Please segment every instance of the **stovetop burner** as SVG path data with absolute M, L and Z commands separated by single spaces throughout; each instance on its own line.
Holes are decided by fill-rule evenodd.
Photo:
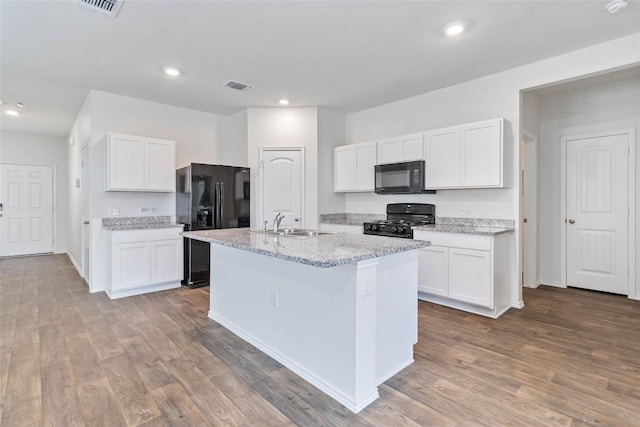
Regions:
M 430 224 L 435 224 L 435 206 L 430 204 L 403 203 L 387 204 L 387 219 L 371 222 L 367 222 L 363 224 L 364 234 L 378 235 L 394 237 L 409 238 L 413 238 L 413 231 L 411 227 Z

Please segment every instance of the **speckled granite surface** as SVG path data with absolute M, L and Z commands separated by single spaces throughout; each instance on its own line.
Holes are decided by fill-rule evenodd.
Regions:
M 174 223 L 171 216 L 143 216 L 139 217 L 108 217 L 102 218 L 102 227 L 111 231 L 125 230 L 148 229 L 160 228 L 183 227 L 183 225 Z
M 319 214 L 319 223 L 331 224 L 350 225 L 355 225 L 362 226 L 364 222 L 370 222 L 387 219 L 385 214 L 369 214 L 347 213 L 334 213 L 332 214 Z
M 185 232 L 181 234 L 186 237 L 262 254 L 321 268 L 332 267 L 380 257 L 429 246 L 429 242 L 376 236 L 344 234 L 330 234 L 307 238 L 285 237 L 276 237 L 260 233 L 252 232 L 245 228 L 243 229 L 229 229 Z
M 516 221 L 508 219 L 496 219 L 478 218 L 456 217 L 436 217 L 436 224 L 447 225 L 469 226 L 480 227 L 492 227 L 514 229 Z
M 481 226 L 465 225 L 446 224 L 435 224 L 431 225 L 419 226 L 412 228 L 416 231 L 421 231 L 419 230 L 428 231 L 456 233 L 472 234 L 489 235 L 494 235 L 513 231 L 513 228 Z

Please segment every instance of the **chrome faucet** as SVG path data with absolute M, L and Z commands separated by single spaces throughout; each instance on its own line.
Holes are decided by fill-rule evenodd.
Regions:
M 280 211 L 276 216 L 273 221 L 273 231 L 274 233 L 278 233 L 280 225 L 281 222 L 284 217 Z

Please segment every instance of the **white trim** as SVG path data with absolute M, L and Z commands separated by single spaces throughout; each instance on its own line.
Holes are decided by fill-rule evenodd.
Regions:
M 543 279 L 539 279 L 541 280 L 537 282 L 537 286 L 543 285 L 544 286 L 548 286 L 560 288 L 567 288 L 567 286 L 565 283 L 552 281 Z
M 567 141 L 574 140 L 596 138 L 608 136 L 626 135 L 628 139 L 628 193 L 627 197 L 628 209 L 628 217 L 627 217 L 629 237 L 628 244 L 628 266 L 629 272 L 627 282 L 627 297 L 634 299 L 640 299 L 640 283 L 637 287 L 635 282 L 636 272 L 636 248 L 637 240 L 635 223 L 636 217 L 636 133 L 635 128 L 625 128 L 627 129 L 603 131 L 585 134 L 565 136 L 561 136 L 561 218 L 564 224 L 561 234 L 561 281 L 562 287 L 567 287 L 567 258 L 566 254 L 567 250 L 566 233 L 567 227 L 565 222 L 567 198 L 566 179 L 567 168 L 566 161 Z
M 521 309 L 525 307 L 525 304 L 523 300 L 519 300 L 521 301 L 515 301 L 511 303 L 511 306 L 512 308 Z
M 258 209 L 260 213 L 258 224 L 260 225 L 265 218 L 263 199 L 264 189 L 264 157 L 263 155 L 265 151 L 299 151 L 301 154 L 301 188 L 300 195 L 301 199 L 300 214 L 301 219 L 300 224 L 300 228 L 304 228 L 304 224 L 306 220 L 305 209 L 306 200 L 305 198 L 306 170 L 305 166 L 306 162 L 306 154 L 304 146 L 261 146 L 259 149 L 259 166 L 258 201 Z

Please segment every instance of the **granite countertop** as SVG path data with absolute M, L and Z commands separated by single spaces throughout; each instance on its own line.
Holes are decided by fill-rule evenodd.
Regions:
M 376 236 L 335 233 L 303 238 L 284 236 L 276 236 L 250 231 L 246 228 L 230 229 L 182 232 L 183 237 L 190 238 L 274 257 L 286 260 L 323 268 L 332 267 L 385 256 L 429 246 L 429 242 L 406 239 Z
M 143 216 L 139 217 L 110 217 L 102 218 L 102 227 L 107 230 L 112 231 L 130 230 L 149 229 L 172 228 L 177 227 L 181 228 L 185 225 L 175 223 L 170 216 Z
M 513 228 L 476 225 L 464 224 L 434 224 L 430 225 L 418 226 L 412 228 L 416 231 L 431 231 L 440 232 L 487 235 L 494 235 L 513 231 Z
M 346 213 L 337 213 L 335 214 L 320 214 L 319 219 L 319 223 L 330 224 L 347 225 L 362 226 L 364 222 L 372 222 L 380 220 L 386 220 L 386 214 L 368 214 Z

